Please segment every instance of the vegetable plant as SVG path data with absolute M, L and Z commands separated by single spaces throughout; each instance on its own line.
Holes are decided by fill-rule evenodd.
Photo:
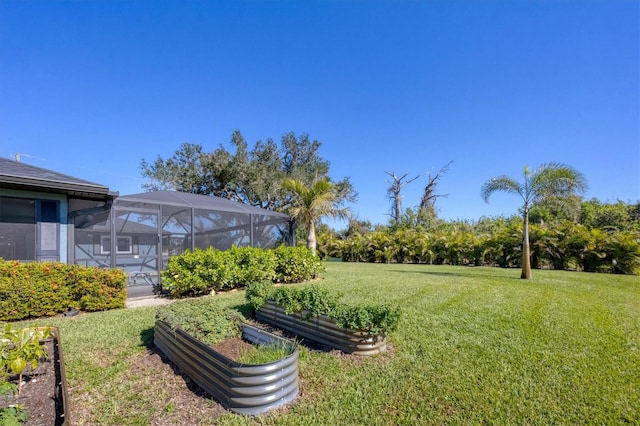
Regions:
M 26 367 L 30 366 L 32 370 L 36 369 L 40 360 L 46 358 L 47 352 L 40 342 L 50 336 L 50 328 L 33 327 L 17 329 L 6 323 L 0 337 L 0 397 L 7 399 L 21 392 L 23 373 Z M 27 420 L 28 415 L 18 403 L 12 406 L 0 408 L 0 423 L 4 425 L 17 425 Z M 17 386 L 10 381 L 11 377 L 18 374 L 18 382 Z

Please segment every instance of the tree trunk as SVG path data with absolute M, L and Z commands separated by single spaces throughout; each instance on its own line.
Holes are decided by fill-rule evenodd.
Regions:
M 307 248 L 309 248 L 312 252 L 313 256 L 317 255 L 316 254 L 316 250 L 317 242 L 315 232 L 315 224 L 312 220 L 309 223 L 309 229 L 307 239 Z
M 529 239 L 529 227 L 528 208 L 529 207 L 525 206 L 523 225 L 523 233 L 522 262 L 522 266 L 521 279 L 532 279 L 531 268 L 530 248 Z
M 395 194 L 394 205 L 395 205 L 394 210 L 394 219 L 397 224 L 401 223 L 400 222 L 401 212 L 401 203 L 400 194 L 399 192 Z

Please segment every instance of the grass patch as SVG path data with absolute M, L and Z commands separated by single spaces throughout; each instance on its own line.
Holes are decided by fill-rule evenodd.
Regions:
M 270 344 L 253 345 L 249 350 L 243 352 L 240 356 L 237 361 L 244 364 L 251 365 L 256 365 L 265 364 L 278 361 L 292 354 L 293 352 L 290 346 L 283 344 L 272 343 Z
M 214 419 L 205 411 L 192 424 L 379 424 L 553 424 L 640 424 L 640 284 L 639 277 L 557 271 L 535 271 L 532 281 L 519 280 L 519 271 L 507 269 L 412 265 L 362 264 L 330 262 L 321 280 L 314 283 L 340 293 L 345 303 L 385 303 L 403 310 L 398 329 L 387 336 L 394 354 L 365 358 L 310 351 L 300 346 L 301 397 L 289 409 L 251 419 L 228 413 Z M 73 406 L 74 424 L 156 424 L 153 419 L 159 416 L 168 421 L 182 409 L 168 401 L 163 381 L 139 371 L 149 390 L 142 396 L 127 382 L 129 372 L 141 358 L 151 340 L 156 308 L 137 308 L 42 321 L 38 323 L 60 327 Z M 222 305 L 237 310 L 247 309 L 243 292 L 215 295 Z M 79 404 L 90 407 L 79 413 Z

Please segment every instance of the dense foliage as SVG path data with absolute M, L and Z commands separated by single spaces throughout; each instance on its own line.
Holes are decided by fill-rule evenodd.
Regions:
M 163 288 L 171 292 L 172 297 L 182 297 L 208 294 L 214 291 L 225 291 L 243 287 L 251 283 L 266 281 L 272 281 L 284 283 L 299 282 L 314 278 L 323 268 L 322 261 L 311 254 L 310 250 L 303 247 L 291 247 L 281 246 L 273 250 L 249 247 L 234 247 L 223 252 L 212 247 L 206 250 L 197 249 L 192 252 L 188 251 L 170 259 L 166 270 L 162 272 Z
M 13 320 L 54 315 L 75 308 L 87 311 L 99 311 L 124 307 L 126 298 L 126 276 L 123 271 L 116 269 L 103 269 L 52 262 L 37 262 L 23 263 L 16 261 L 5 261 L 0 258 L 0 320 Z
M 207 152 L 201 145 L 185 143 L 169 158 L 165 159 L 159 157 L 152 163 L 143 160 L 141 164 L 142 174 L 149 182 L 143 186 L 148 190 L 168 189 L 198 194 L 212 195 L 271 210 L 285 211 L 292 203 L 292 194 L 281 186 L 285 178 L 296 179 L 310 185 L 316 178 L 328 178 L 329 162 L 319 155 L 320 142 L 310 139 L 306 133 L 297 136 L 293 133 L 284 133 L 279 144 L 271 139 L 264 141 L 257 141 L 251 150 L 240 131 L 236 130 L 231 137 L 232 152 L 221 146 L 211 152 Z M 333 183 L 337 189 L 338 198 L 343 201 L 354 201 L 355 193 L 347 177 L 339 181 Z
M 273 282 L 278 283 L 297 283 L 316 278 L 325 269 L 323 261 L 317 257 L 313 255 L 312 251 L 303 246 L 291 247 L 282 245 L 273 250 L 276 260 Z
M 443 222 L 429 230 L 417 228 L 393 229 L 381 229 L 362 234 L 358 233 L 342 238 L 335 234 L 324 232 L 319 234 L 318 254 L 323 257 L 336 257 L 350 262 L 413 263 L 512 267 L 521 267 L 522 219 L 515 217 L 510 219 L 484 219 L 476 223 L 460 222 Z M 533 268 L 538 268 L 631 274 L 640 274 L 640 231 L 631 227 L 623 230 L 594 228 L 570 221 L 530 224 L 531 263 Z
M 396 330 L 399 322 L 401 312 L 400 308 L 387 305 L 359 304 L 355 305 L 340 303 L 338 295 L 331 293 L 327 289 L 314 285 L 303 287 L 275 287 L 268 283 L 258 283 L 247 286 L 245 296 L 254 310 L 258 309 L 268 301 L 273 302 L 284 309 L 287 314 L 298 313 L 304 313 L 306 319 L 322 315 L 334 318 L 339 327 L 368 332 L 375 335 Z

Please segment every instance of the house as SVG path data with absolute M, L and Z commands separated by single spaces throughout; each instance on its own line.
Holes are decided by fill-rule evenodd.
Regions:
M 64 263 L 123 269 L 130 277 L 129 285 L 159 283 L 161 271 L 165 268 L 170 257 L 195 248 L 205 249 L 211 247 L 226 249 L 233 245 L 272 248 L 292 241 L 291 221 L 287 215 L 215 197 L 168 191 L 159 191 L 122 196 L 105 186 L 38 167 L 0 157 L 0 256 L 6 260 L 35 261 L 59 261 Z
M 6 260 L 37 261 L 54 261 L 69 262 L 69 233 L 68 218 L 71 204 L 77 201 L 95 204 L 110 205 L 118 195 L 105 186 L 52 171 L 0 157 L 0 256 Z

